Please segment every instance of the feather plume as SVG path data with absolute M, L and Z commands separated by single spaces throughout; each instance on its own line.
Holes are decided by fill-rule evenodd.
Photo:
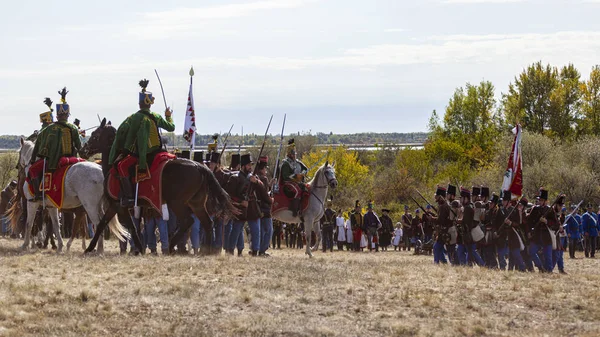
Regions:
M 216 141 L 217 141 L 217 140 L 219 136 L 218 132 L 217 134 L 216 132 L 212 137 L 213 140 Z
M 52 110 L 52 105 L 53 101 L 48 97 L 47 96 L 43 102 Z
M 294 144 L 294 138 L 292 138 L 288 140 L 288 145 L 290 145 Z
M 69 91 L 67 91 L 66 87 L 63 87 L 59 92 L 58 90 L 58 94 L 61 95 L 61 100 L 64 104 L 66 101 L 66 95 L 67 95 Z
M 139 84 L 142 89 L 142 92 L 145 92 L 147 87 L 149 83 L 149 80 L 145 79 L 142 80 L 141 81 L 140 79 Z

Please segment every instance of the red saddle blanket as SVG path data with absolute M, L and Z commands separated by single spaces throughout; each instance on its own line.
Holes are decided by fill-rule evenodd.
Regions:
M 64 196 L 64 185 L 66 174 L 73 164 L 85 161 L 84 159 L 73 157 L 61 157 L 59 160 L 57 169 L 53 172 L 46 172 L 43 180 L 37 188 L 40 190 L 45 191 L 47 197 L 55 207 L 61 209 L 63 204 Z M 35 194 L 30 178 L 39 176 L 43 171 L 44 160 L 39 160 L 30 166 L 28 177 L 26 179 L 31 195 Z
M 155 156 L 150 168 L 150 178 L 139 182 L 138 193 L 138 199 L 144 199 L 157 211 L 162 215 L 162 173 L 165 166 L 169 161 L 178 157 L 167 152 L 160 152 Z M 117 164 L 117 168 L 113 167 L 109 173 L 107 188 L 108 194 L 114 199 L 118 201 L 121 187 L 119 177 L 130 177 L 130 168 L 137 166 L 138 158 L 131 156 L 127 156 Z M 135 178 L 133 183 L 136 183 Z
M 274 195 L 274 201 L 271 208 L 271 213 L 273 214 L 283 209 L 289 209 L 289 206 L 292 199 L 288 198 L 283 191 L 283 187 L 281 184 L 280 188 L 280 192 Z M 310 186 L 306 184 L 307 191 L 302 193 L 301 211 L 305 211 L 308 207 L 310 198 Z

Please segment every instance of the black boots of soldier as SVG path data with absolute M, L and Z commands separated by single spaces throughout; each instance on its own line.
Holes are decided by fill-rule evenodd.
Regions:
M 42 192 L 40 189 L 41 180 L 38 176 L 37 178 L 31 178 L 31 182 L 34 192 L 35 193 L 33 197 L 30 201 L 37 202 L 35 201 L 40 201 L 43 199 L 42 196 Z
M 120 179 L 121 189 L 121 198 L 120 202 L 122 207 L 133 207 L 135 203 L 135 201 L 133 193 L 133 186 L 129 178 L 125 177 L 121 177 Z
M 294 217 L 298 216 L 298 215 L 300 208 L 300 199 L 292 199 L 290 202 L 289 209 Z

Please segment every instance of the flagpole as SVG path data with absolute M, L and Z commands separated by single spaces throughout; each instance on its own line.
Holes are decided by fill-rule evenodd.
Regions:
M 194 115 L 189 118 L 193 118 L 193 123 L 192 134 L 190 138 L 190 158 L 188 159 L 192 160 L 195 149 L 196 128 L 195 127 L 195 109 L 193 99 L 193 81 L 194 71 L 192 66 L 189 71 L 190 79 L 190 80 L 189 103 Z M 186 112 L 186 123 L 188 117 Z

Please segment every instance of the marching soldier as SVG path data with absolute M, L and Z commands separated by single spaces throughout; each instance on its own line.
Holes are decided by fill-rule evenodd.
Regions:
M 564 202 L 564 196 L 559 197 L 554 205 L 548 206 L 547 202 L 548 196 L 548 191 L 540 187 L 539 194 L 539 204 L 533 208 L 528 218 L 528 229 L 531 242 L 530 247 L 530 254 L 535 265 L 542 272 L 552 272 L 552 254 L 553 249 L 554 233 L 558 228 L 559 224 L 558 219 L 558 213 Z M 541 249 L 542 257 L 538 254 Z
M 175 127 L 172 117 L 172 111 L 168 108 L 165 109 L 165 118 L 156 113 L 150 111 L 150 109 L 155 99 L 150 91 L 146 91 L 149 81 L 145 79 L 138 82 L 142 89 L 139 95 L 139 111 L 131 115 L 119 126 L 109 157 L 108 164 L 112 165 L 117 163 L 128 155 L 131 154 L 137 157 L 138 161 L 136 173 L 136 181 L 142 181 L 150 178 L 149 168 L 156 154 L 163 151 L 163 145 L 159 129 L 161 128 L 170 132 L 174 131 Z M 133 206 L 134 202 L 133 186 L 130 177 L 121 177 L 120 179 L 122 194 L 121 202 L 123 206 Z
M 294 139 L 290 139 L 288 142 L 287 152 L 287 156 L 283 161 L 281 168 L 281 179 L 284 193 L 287 197 L 292 199 L 290 203 L 290 209 L 292 212 L 294 217 L 298 215 L 300 211 L 302 194 L 306 191 L 305 180 L 305 176 L 308 169 L 302 162 L 296 159 L 296 152 Z
M 323 236 L 323 244 L 322 251 L 325 252 L 328 248 L 332 253 L 333 249 L 333 233 L 335 222 L 336 217 L 336 213 L 331 209 L 332 201 L 328 200 L 326 204 L 326 208 L 323 215 L 321 219 L 320 219 Z
M 473 261 L 480 266 L 484 266 L 484 262 L 475 249 L 475 243 L 472 238 L 471 231 L 478 224 L 475 220 L 475 211 L 473 203 L 471 201 L 471 194 L 470 190 L 461 187 L 460 192 L 461 200 L 463 207 L 463 213 L 459 225 L 463 229 L 459 232 L 460 239 L 458 249 L 459 264 L 464 265 Z
M 487 268 L 494 269 L 498 267 L 498 262 L 496 256 L 496 250 L 494 234 L 494 221 L 498 212 L 500 211 L 498 205 L 499 198 L 497 194 L 493 193 L 491 199 L 487 204 L 487 209 L 485 215 L 484 225 L 485 231 L 484 230 L 485 235 L 482 244 L 482 253 L 485 264 Z
M 507 266 L 507 260 L 509 252 L 508 245 L 508 231 L 504 230 L 500 230 L 503 225 L 506 221 L 506 218 L 511 211 L 512 207 L 511 208 L 512 193 L 509 191 L 503 191 L 502 196 L 502 207 L 498 211 L 494 220 L 493 223 L 494 230 L 496 234 L 495 239 L 496 250 L 499 267 L 502 270 L 506 270 Z
M 522 199 L 515 207 L 517 208 L 505 219 L 500 236 L 507 236 L 507 246 L 509 250 L 510 257 L 509 270 L 512 270 L 513 267 L 518 269 L 520 271 L 524 272 L 526 268 L 523 257 L 521 252 L 525 250 L 525 244 L 523 240 L 523 236 L 521 230 L 521 225 L 525 219 L 524 214 L 524 210 L 527 200 L 524 204 Z
M 257 165 L 257 175 L 260 180 L 260 184 L 258 184 L 257 189 L 260 208 L 262 215 L 260 222 L 260 231 L 261 235 L 259 256 L 270 256 L 267 252 L 273 236 L 273 221 L 271 213 L 271 208 L 273 201 L 270 195 L 271 187 L 271 183 L 267 175 L 268 171 L 268 156 L 261 156 Z
M 57 122 L 49 125 L 42 129 L 38 136 L 33 150 L 31 162 L 30 175 L 35 192 L 34 201 L 41 200 L 42 196 L 42 192 L 38 187 L 42 180 L 42 176 L 44 168 L 48 172 L 52 172 L 58 168 L 59 159 L 63 157 L 76 157 L 81 145 L 77 127 L 67 121 L 70 114 L 70 108 L 66 101 L 66 96 L 68 92 L 65 86 L 59 93 L 61 96 L 61 103 L 56 105 L 57 115 Z M 38 156 L 42 159 L 38 161 Z
M 432 220 L 436 222 L 438 233 L 433 249 L 434 249 L 434 263 L 438 264 L 442 263 L 446 264 L 447 262 L 444 252 L 444 245 L 449 242 L 450 238 L 448 230 L 453 224 L 450 215 L 451 211 L 450 206 L 445 199 L 447 191 L 444 187 L 438 186 L 435 195 L 435 199 L 438 204 L 438 216 L 431 216 Z

